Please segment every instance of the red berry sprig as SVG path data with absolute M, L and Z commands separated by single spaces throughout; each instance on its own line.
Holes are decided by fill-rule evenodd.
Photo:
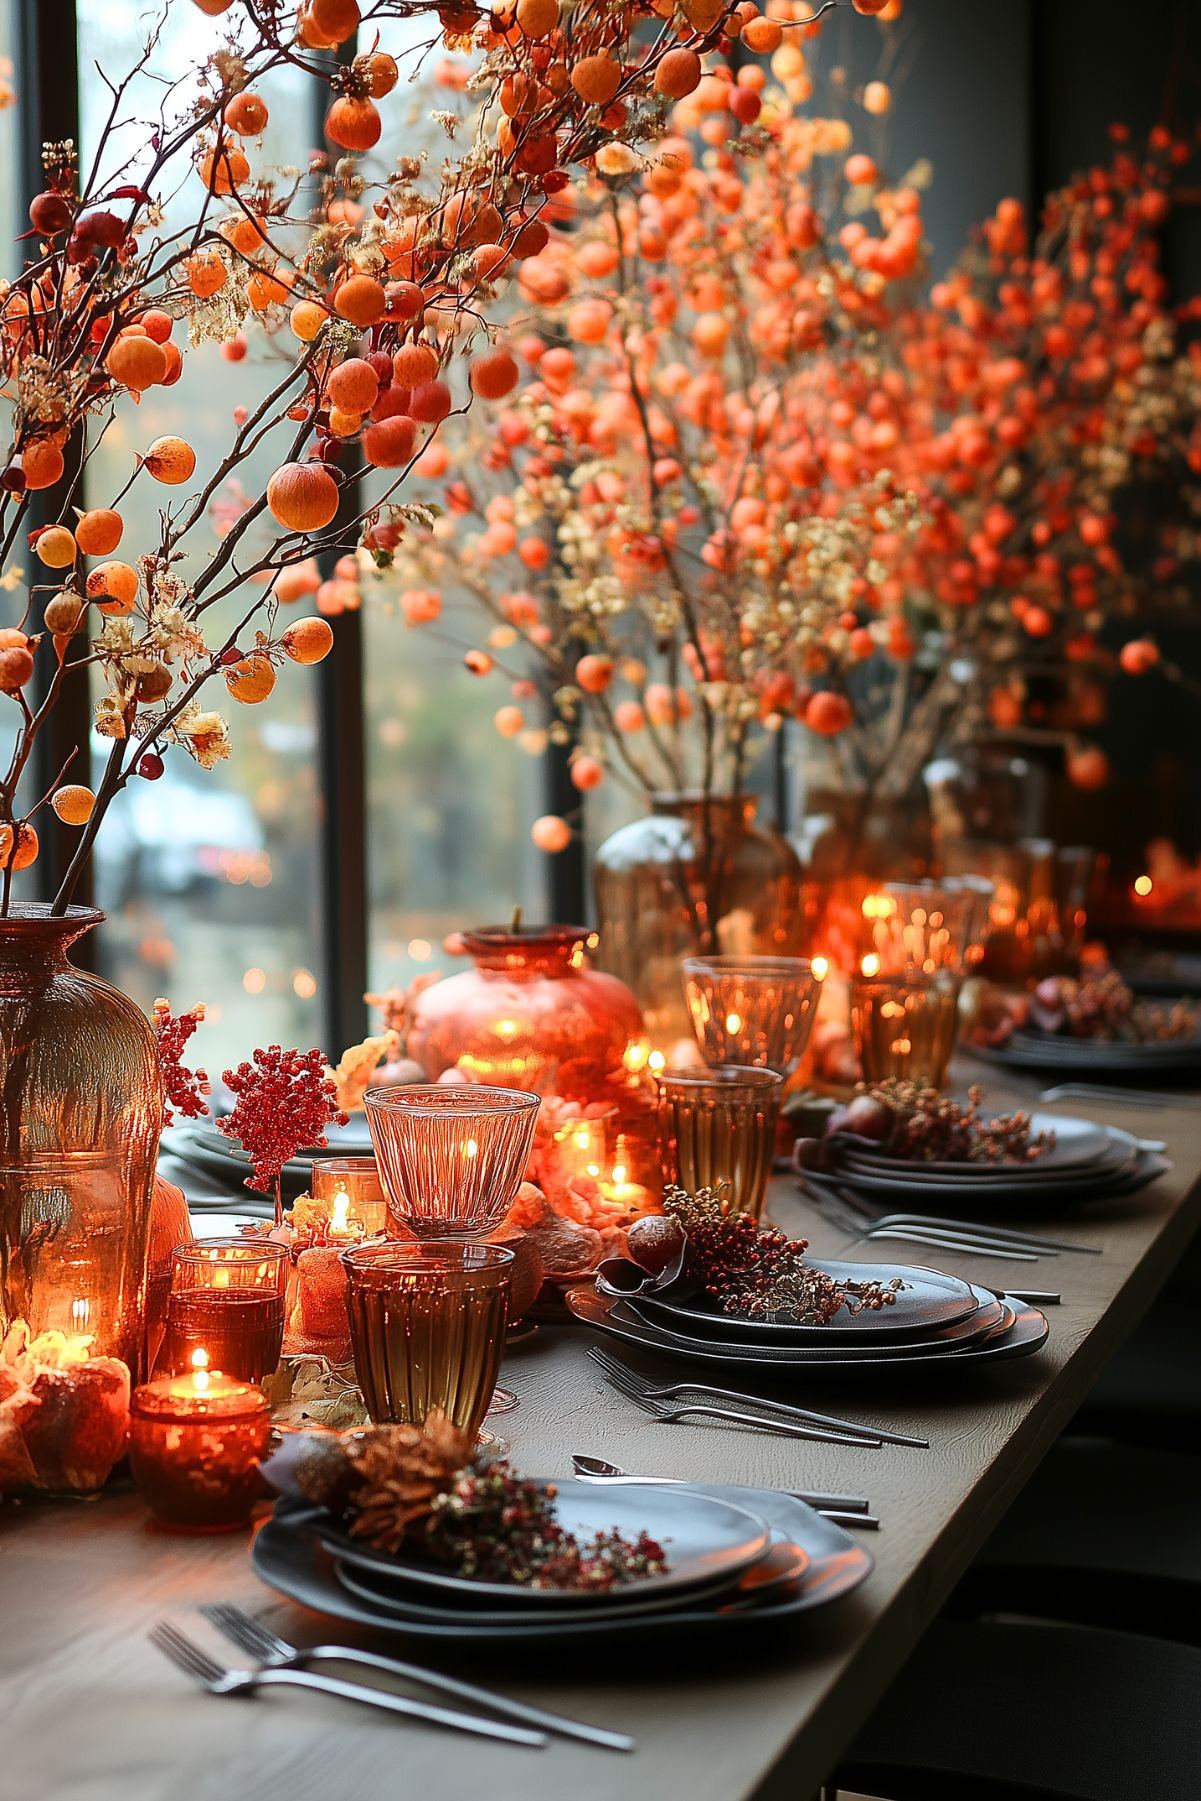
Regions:
M 176 1110 L 185 1117 L 195 1118 L 204 1114 L 211 1085 L 205 1069 L 189 1069 L 182 1061 L 184 1049 L 205 1016 L 205 1006 L 201 1002 L 179 1016 L 173 1015 L 168 1000 L 160 997 L 154 1001 L 152 1021 L 164 1091 L 164 1125 L 172 1125 Z
M 254 1052 L 251 1060 L 223 1073 L 223 1081 L 236 1098 L 232 1111 L 217 1123 L 222 1134 L 239 1141 L 251 1159 L 253 1173 L 245 1186 L 277 1195 L 283 1165 L 302 1148 L 326 1145 L 325 1128 L 331 1123 L 348 1124 L 348 1115 L 338 1108 L 336 1086 L 327 1074 L 325 1058 L 318 1049 L 303 1052 L 274 1045 Z

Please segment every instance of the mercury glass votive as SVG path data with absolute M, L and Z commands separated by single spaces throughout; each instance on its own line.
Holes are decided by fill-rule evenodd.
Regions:
M 664 1181 L 692 1192 L 704 1187 L 722 1187 L 731 1209 L 760 1217 L 772 1166 L 783 1077 L 766 1068 L 725 1065 L 716 1068 L 665 1070 L 657 1076 L 660 1158 Z
M 503 1355 L 513 1252 L 499 1245 L 463 1243 L 402 1243 L 376 1240 L 343 1252 L 342 1261 L 348 1276 L 351 1334 L 356 1375 L 370 1418 L 377 1423 L 421 1423 L 432 1408 L 439 1408 L 463 1431 L 475 1435 L 491 1401 Z
M 315 1159 L 312 1164 L 311 1191 L 315 1198 L 332 1204 L 340 1192 L 347 1196 L 347 1218 L 361 1224 L 365 1236 L 370 1237 L 386 1231 L 388 1220 L 387 1197 L 376 1158 L 363 1155 Z
M 446 1084 L 406 1088 L 378 1087 L 366 1091 L 364 1105 L 393 1220 L 418 1238 L 482 1237 L 501 1223 L 514 1200 L 528 1163 L 541 1101 L 539 1095 L 492 1087 Z
M 174 1251 L 164 1333 L 154 1372 L 165 1376 L 189 1370 L 196 1350 L 205 1350 L 212 1366 L 243 1382 L 258 1382 L 277 1369 L 282 1344 L 289 1247 L 264 1237 L 236 1236 L 193 1240 Z
M 821 984 L 808 959 L 721 955 L 683 960 L 685 995 L 697 1043 L 707 1064 L 766 1068 L 785 1076 L 795 1069 L 804 1053 L 816 1016 Z
M 873 1084 L 894 1078 L 943 1087 L 956 1036 L 961 976 L 951 971 L 909 972 L 899 976 L 855 979 L 852 983 L 850 1001 L 853 1031 L 864 1081 Z
M 130 1457 L 133 1479 L 156 1520 L 166 1528 L 196 1532 L 228 1531 L 245 1524 L 264 1492 L 258 1469 L 271 1435 L 269 1402 L 259 1389 L 208 1368 L 199 1349 L 189 1374 L 157 1379 L 136 1389 L 130 1402 Z

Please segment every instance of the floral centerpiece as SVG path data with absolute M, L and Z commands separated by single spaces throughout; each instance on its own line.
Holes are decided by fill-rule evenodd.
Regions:
M 287 608 L 320 587 L 320 562 L 404 525 L 409 471 L 455 405 L 501 400 L 519 379 L 515 359 L 496 333 L 493 302 L 509 275 L 549 242 L 547 215 L 568 205 L 574 169 L 595 160 L 636 160 L 635 142 L 657 128 L 659 67 L 677 49 L 702 60 L 719 41 L 723 0 L 694 0 L 644 40 L 650 6 L 528 0 L 494 10 L 439 0 L 312 0 L 198 0 L 211 22 L 211 48 L 183 83 L 162 79 L 161 10 L 133 67 L 105 77 L 112 97 L 94 154 L 82 164 L 72 143 L 47 143 L 23 258 L 0 292 L 0 342 L 9 442 L 0 462 L 0 577 L 11 607 L 0 633 L 0 697 L 11 739 L 0 773 L 0 955 L 14 967 L 6 987 L 66 1044 L 98 1046 L 83 1083 L 68 1061 L 31 1053 L 28 1024 L 3 1032 L 0 1062 L 0 1315 L 42 1324 L 58 1305 L 88 1304 L 100 1347 L 138 1363 L 150 1197 L 163 1108 L 151 1028 L 124 996 L 72 976 L 64 950 L 98 916 L 69 910 L 98 834 L 120 794 L 161 777 L 168 754 L 212 768 L 233 753 L 226 708 L 266 703 L 287 666 L 320 662 L 335 636 L 321 614 L 288 620 Z M 138 430 L 141 397 L 190 378 L 194 347 L 211 341 L 232 361 L 262 353 L 271 374 L 258 399 L 237 409 L 220 452 L 203 468 L 187 436 Z M 259 152 L 272 76 L 285 71 L 328 99 L 323 150 L 302 170 L 272 170 Z M 431 121 L 445 144 L 442 158 L 372 151 L 400 130 L 399 77 L 439 45 L 451 53 L 458 93 Z M 47 821 L 69 843 L 48 915 L 17 901 L 13 879 L 36 864 Z M 71 690 L 98 681 L 93 727 L 107 749 L 94 775 L 87 729 L 47 758 Z M 101 443 L 127 433 L 132 452 L 111 494 L 86 492 Z M 85 1294 L 57 1292 L 82 1265 L 75 1242 L 121 1247 Z M 122 505 L 132 484 L 161 498 L 154 530 L 133 541 Z M 381 474 L 369 504 L 347 480 L 354 458 Z M 255 452 L 275 456 L 269 480 L 247 476 Z M 138 117 L 133 89 L 155 94 L 153 118 Z

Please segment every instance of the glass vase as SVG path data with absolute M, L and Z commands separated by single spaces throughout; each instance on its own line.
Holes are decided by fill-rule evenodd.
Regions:
M 782 836 L 755 823 L 757 796 L 655 795 L 651 814 L 617 830 L 597 850 L 594 871 L 600 930 L 600 962 L 632 990 L 642 1009 L 647 1034 L 658 1051 L 695 1058 L 691 1024 L 681 981 L 681 962 L 686 956 L 715 954 L 791 956 L 800 952 L 802 939 L 801 868 L 795 853 Z
M 150 1023 L 133 1001 L 103 980 L 72 965 L 66 956 L 71 943 L 102 920 L 103 914 L 79 907 L 55 917 L 44 907 L 26 904 L 0 919 L 0 1327 L 24 1318 L 34 1335 L 52 1329 L 92 1336 L 94 1354 L 115 1356 L 127 1364 L 136 1381 L 144 1372 L 148 1237 L 162 1107 L 159 1067 Z

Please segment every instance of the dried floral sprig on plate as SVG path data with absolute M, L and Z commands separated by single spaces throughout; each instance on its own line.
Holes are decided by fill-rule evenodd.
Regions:
M 164 1091 L 164 1125 L 172 1125 L 176 1110 L 186 1118 L 197 1118 L 206 1113 L 211 1084 L 205 1069 L 189 1069 L 182 1061 L 183 1051 L 205 1016 L 205 1004 L 199 1003 L 181 1015 L 173 1015 L 168 1000 L 160 997 L 154 1001 L 152 1021 Z
M 1079 980 L 1064 976 L 1049 977 L 1038 984 L 1030 1001 L 1028 1024 L 1040 1032 L 1076 1038 L 1135 1044 L 1172 1042 L 1196 1037 L 1198 1011 L 1183 1000 L 1161 1005 L 1139 1000 L 1113 968 L 1098 972 L 1086 972 Z
M 848 1136 L 872 1141 L 873 1148 L 896 1158 L 916 1162 L 959 1162 L 1015 1165 L 1034 1162 L 1056 1143 L 1054 1132 L 1032 1133 L 1030 1114 L 1023 1110 L 992 1116 L 982 1112 L 983 1092 L 979 1085 L 968 1089 L 966 1102 L 956 1101 L 928 1084 L 891 1080 L 862 1089 L 847 1107 L 832 1113 L 826 1129 L 825 1146 Z M 816 1146 L 815 1159 L 821 1160 L 821 1146 Z
M 681 1227 L 686 1239 L 684 1270 L 725 1314 L 748 1318 L 778 1317 L 804 1324 L 827 1325 L 844 1307 L 850 1316 L 865 1310 L 875 1311 L 894 1303 L 899 1281 L 841 1284 L 806 1260 L 808 1241 L 761 1225 L 748 1214 L 731 1210 L 720 1189 L 702 1188 L 693 1193 L 671 1186 L 664 1195 L 665 1213 Z
M 280 1179 L 283 1165 L 301 1149 L 326 1145 L 325 1129 L 331 1122 L 346 1126 L 349 1117 L 338 1108 L 335 1082 L 327 1075 L 325 1058 L 317 1048 L 304 1053 L 275 1045 L 255 1051 L 251 1060 L 223 1073 L 223 1081 L 236 1098 L 230 1114 L 216 1122 L 223 1135 L 239 1141 L 252 1161 L 252 1173 L 245 1186 L 275 1195 L 277 1225 L 282 1222 Z
M 781 1319 L 796 1324 L 825 1325 L 844 1309 L 850 1315 L 891 1305 L 901 1285 L 899 1279 L 841 1284 L 805 1259 L 808 1242 L 759 1225 L 750 1215 L 731 1210 L 721 1188 L 706 1187 L 693 1192 L 670 1186 L 664 1195 L 665 1214 L 638 1219 L 629 1230 L 626 1257 L 607 1259 L 597 1270 L 606 1288 L 619 1293 L 651 1293 L 683 1299 L 701 1292 L 713 1301 L 720 1312 L 737 1317 Z
M 296 1480 L 302 1494 L 345 1518 L 350 1534 L 387 1553 L 404 1552 L 447 1564 L 465 1575 L 541 1589 L 605 1591 L 629 1581 L 666 1572 L 668 1565 L 662 1547 L 644 1533 L 632 1542 L 614 1529 L 582 1544 L 555 1518 L 555 1486 L 518 1477 L 506 1460 L 491 1460 L 436 1409 L 421 1426 L 383 1424 L 340 1439 L 317 1439 L 297 1467 Z

